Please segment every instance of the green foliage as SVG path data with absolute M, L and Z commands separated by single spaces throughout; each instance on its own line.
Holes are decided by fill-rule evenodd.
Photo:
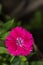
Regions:
M 1 39 L 4 40 L 5 40 L 8 35 L 9 35 L 9 31 L 7 32 L 3 34 L 2 33 Z
M 4 23 L 2 27 L 0 25 L 0 35 L 11 29 L 14 23 L 14 19 L 12 19 L 10 20 L 5 23 Z M 15 26 L 15 25 L 14 24 L 14 26 Z
M 24 56 L 20 56 L 20 60 L 22 61 L 26 61 L 28 59 Z
M 14 19 L 10 19 L 12 20 L 7 21 L 3 26 L 5 30 L 10 30 L 8 29 L 12 28 L 14 21 Z
M 1 47 L 0 48 L 0 54 L 6 53 L 7 54 L 8 53 L 6 49 L 7 48 Z
M 28 63 L 25 57 L 23 56 L 18 56 L 20 57 L 15 57 L 12 63 L 10 64 L 13 65 L 28 65 Z
M 0 47 L 5 47 L 4 42 L 4 41 L 0 39 Z
M 11 56 L 5 53 L 1 54 L 0 55 L 0 64 L 3 65 L 5 64 L 8 65 L 10 64 L 9 60 L 10 62 L 9 57 Z
M 19 58 L 14 58 L 13 63 L 12 61 L 11 65 L 19 65 L 20 61 Z
M 34 61 L 30 63 L 32 64 L 30 65 L 43 65 L 43 61 Z

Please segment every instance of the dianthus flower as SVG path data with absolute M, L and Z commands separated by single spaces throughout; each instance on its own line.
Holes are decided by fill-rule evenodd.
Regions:
M 17 26 L 18 27 L 13 28 L 10 32 L 8 36 L 6 37 L 5 44 L 7 49 L 9 53 L 15 56 L 20 56 L 18 55 L 26 56 L 30 54 L 33 48 L 34 39 L 33 38 L 31 33 L 25 29 L 21 27 Z

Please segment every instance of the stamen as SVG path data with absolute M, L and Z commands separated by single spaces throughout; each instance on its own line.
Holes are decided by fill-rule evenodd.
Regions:
M 16 42 L 16 44 L 22 47 L 23 41 L 24 40 L 20 37 L 17 37 Z

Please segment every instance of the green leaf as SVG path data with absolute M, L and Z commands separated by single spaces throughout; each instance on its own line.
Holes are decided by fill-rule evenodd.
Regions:
M 11 27 L 12 29 L 12 27 L 14 23 L 14 19 L 7 21 L 4 25 L 4 29 L 7 30 L 9 30 Z
M 30 63 L 32 64 L 30 65 L 43 65 L 43 61 L 34 61 Z
M 10 59 L 10 63 L 14 60 L 14 56 L 11 56 Z
M 5 47 L 4 41 L 0 40 L 0 47 Z
M 12 63 L 10 64 L 13 65 L 19 65 L 20 63 L 20 61 L 18 57 L 15 57 Z
M 25 65 L 24 62 L 21 62 L 20 65 Z
M 9 64 L 3 63 L 1 64 L 3 65 L 7 65 Z
M 36 65 L 38 63 L 34 61 L 35 62 L 31 62 L 30 61 L 31 65 Z
M 0 28 L 0 36 L 4 33 L 11 29 L 13 26 L 14 25 L 15 27 L 14 23 L 14 19 L 10 19 L 12 20 L 9 20 L 5 23 L 4 23 L 2 28 Z
M 4 53 L 8 54 L 7 50 L 5 49 L 7 48 L 1 47 L 0 48 L 0 54 Z
M 43 65 L 43 61 L 38 61 L 37 64 L 39 65 Z
M 0 28 L 0 38 L 2 34 L 6 32 L 7 31 L 3 28 Z
M 29 62 L 27 61 L 23 63 L 25 63 L 25 65 L 28 65 Z
M 19 65 L 19 63 L 21 62 L 17 61 L 12 64 L 10 65 Z
M 28 65 L 28 61 L 24 62 L 20 62 L 20 65 Z
M 1 39 L 4 40 L 5 40 L 8 35 L 9 35 L 9 31 L 7 32 L 3 34 L 2 33 Z
M 19 56 L 21 61 L 26 61 L 28 59 L 24 56 Z

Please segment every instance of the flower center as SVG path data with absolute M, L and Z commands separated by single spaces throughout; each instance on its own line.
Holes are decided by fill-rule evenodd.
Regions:
M 22 47 L 23 41 L 24 40 L 20 37 L 17 37 L 16 42 L 16 44 Z

